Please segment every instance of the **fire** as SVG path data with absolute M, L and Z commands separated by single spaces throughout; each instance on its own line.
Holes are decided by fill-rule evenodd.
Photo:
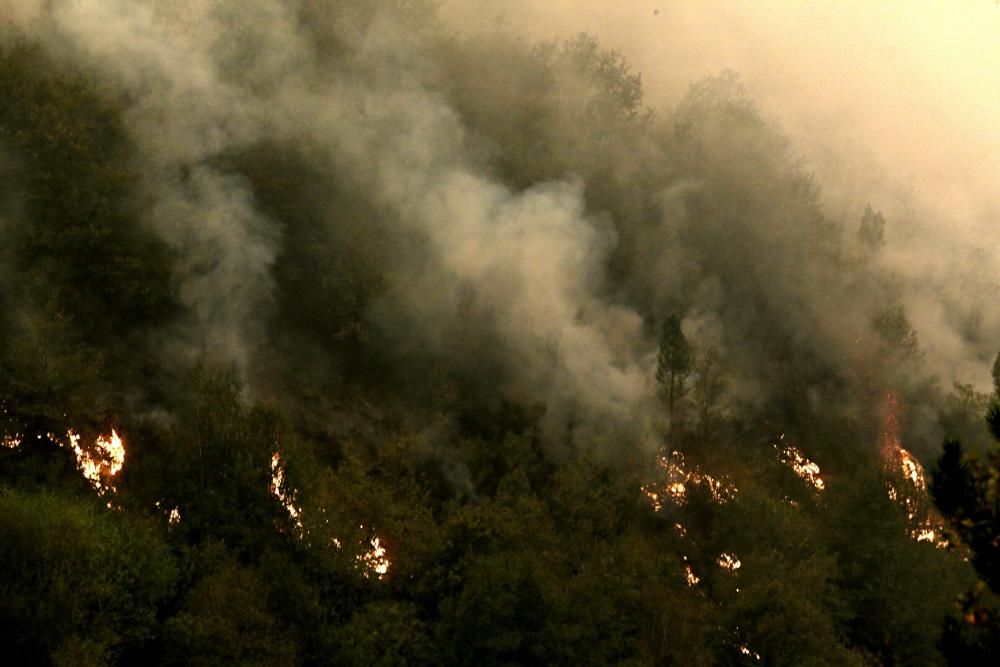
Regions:
M 897 451 L 900 466 L 905 477 L 911 481 L 915 488 L 922 490 L 926 488 L 926 481 L 923 467 L 906 449 L 899 447 Z
M 302 508 L 295 503 L 295 489 L 289 489 L 285 477 L 285 471 L 279 452 L 275 451 L 271 458 L 271 476 L 270 491 L 272 495 L 286 510 L 293 521 L 300 537 L 309 534 L 302 523 Z M 373 534 L 368 543 L 370 548 L 356 557 L 362 573 L 366 577 L 376 576 L 380 580 L 387 574 L 391 565 L 387 552 L 380 538 Z M 330 544 L 338 550 L 344 547 L 342 541 L 336 537 L 330 537 Z M 173 524 L 175 511 L 178 522 L 180 518 L 179 511 L 175 509 L 171 513 L 169 521 Z M 326 513 L 324 508 L 320 508 L 320 513 Z M 364 525 L 360 525 L 359 529 L 364 530 Z M 325 519 L 325 523 L 329 523 L 329 519 Z
M 762 656 L 758 653 L 751 650 L 748 646 L 744 645 L 740 645 L 739 650 L 742 654 L 749 657 L 753 657 L 755 660 L 760 661 L 762 660 Z
M 0 446 L 10 449 L 14 449 L 18 448 L 21 444 L 22 440 L 20 434 L 16 434 L 12 435 L 5 435 L 0 442 Z
M 717 560 L 718 565 L 723 569 L 734 573 L 742 567 L 742 563 L 736 555 L 732 553 L 724 553 L 720 554 Z
M 687 556 L 683 557 L 684 562 L 685 578 L 688 586 L 692 587 L 700 583 L 700 579 L 694 572 L 691 566 L 687 561 Z
M 919 499 L 925 497 L 927 492 L 926 474 L 922 464 L 903 446 L 899 437 L 901 404 L 898 394 L 890 390 L 884 396 L 882 422 L 880 434 L 880 445 L 886 468 L 891 472 L 896 469 L 912 486 L 912 490 L 899 490 L 891 480 L 887 482 L 887 496 L 894 502 L 901 503 L 906 511 L 907 518 L 912 524 L 916 524 L 909 532 L 910 537 L 918 542 L 927 542 L 939 549 L 947 548 L 950 544 L 943 534 L 941 521 L 939 517 L 921 510 Z M 921 513 L 925 515 L 922 520 L 918 519 Z
M 67 443 L 62 443 L 73 451 L 77 460 L 77 467 L 95 490 L 102 494 L 107 491 L 115 491 L 110 481 L 123 469 L 125 457 L 125 450 L 123 441 L 113 428 L 111 434 L 98 436 L 93 448 L 85 449 L 80 446 L 80 435 L 71 429 L 67 434 Z
M 271 463 L 271 477 L 270 492 L 282 505 L 286 510 L 293 521 L 297 529 L 301 531 L 304 528 L 301 520 L 301 508 L 294 503 L 294 491 L 289 491 L 286 486 L 285 479 L 285 471 L 281 461 L 279 453 L 276 451 L 272 454 Z
M 786 465 L 790 467 L 796 475 L 812 486 L 818 492 L 825 490 L 825 484 L 821 477 L 821 472 L 819 466 L 814 462 L 805 457 L 799 449 L 792 445 L 788 445 L 781 449 L 775 443 L 774 448 L 778 451 L 780 460 Z M 781 434 L 780 440 L 784 440 L 784 434 Z
M 370 541 L 371 549 L 362 554 L 359 554 L 357 558 L 362 567 L 363 574 L 368 578 L 373 572 L 380 581 L 387 574 L 391 563 L 387 556 L 386 550 L 382 545 L 379 537 L 375 536 Z
M 661 456 L 657 462 L 658 467 L 665 472 L 666 481 L 660 482 L 653 482 L 642 487 L 642 492 L 649 499 L 654 511 L 660 511 L 666 499 L 677 505 L 683 505 L 686 501 L 689 486 L 705 485 L 715 503 L 723 504 L 733 499 L 738 491 L 736 487 L 727 481 L 721 480 L 696 468 L 690 471 L 686 469 L 683 453 L 674 450 L 669 456 Z

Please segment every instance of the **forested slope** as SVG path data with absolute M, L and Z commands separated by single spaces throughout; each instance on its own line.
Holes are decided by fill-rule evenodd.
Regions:
M 829 220 L 817 184 L 785 135 L 728 71 L 697 82 L 673 109 L 647 108 L 637 72 L 587 34 L 542 44 L 503 31 L 467 37 L 442 26 L 430 1 L 244 2 L 25 2 L 0 29 L 0 654 L 6 664 L 648 664 L 891 665 L 970 664 L 996 657 L 996 454 L 985 416 L 1000 392 L 984 393 L 931 376 L 895 277 L 879 259 L 894 223 L 869 207 L 860 220 Z M 944 438 L 959 438 L 930 473 Z

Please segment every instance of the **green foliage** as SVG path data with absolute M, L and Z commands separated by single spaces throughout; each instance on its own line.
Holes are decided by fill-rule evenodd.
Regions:
M 110 664 L 124 651 L 135 648 L 150 640 L 157 629 L 158 606 L 171 590 L 176 575 L 175 564 L 162 539 L 146 521 L 98 506 L 96 502 L 37 492 L 0 491 L 0 567 L 6 574 L 0 580 L 0 653 L 8 664 L 43 664 L 50 658 L 58 664 L 71 664 L 75 655 L 84 664 Z
M 287 638 L 287 632 L 267 608 L 267 588 L 252 570 L 239 564 L 218 545 L 209 545 L 198 555 L 199 578 L 186 596 L 181 611 L 168 620 L 164 629 L 166 645 L 170 648 L 166 664 L 208 666 L 237 664 L 262 666 L 297 665 L 295 645 Z
M 823 216 L 817 187 L 777 125 L 761 113 L 732 72 L 698 81 L 677 108 L 658 117 L 643 107 L 641 79 L 621 56 L 587 35 L 535 46 L 504 32 L 470 40 L 445 33 L 426 0 L 290 3 L 304 37 L 301 56 L 318 64 L 287 85 L 311 101 L 333 80 L 338 99 L 330 114 L 382 117 L 368 95 L 386 73 L 367 51 L 393 41 L 388 70 L 406 82 L 396 104 L 427 106 L 428 123 L 455 123 L 462 157 L 431 168 L 476 170 L 506 198 L 545 181 L 579 181 L 588 233 L 595 232 L 594 289 L 643 322 L 656 322 L 663 306 L 713 308 L 726 360 L 703 340 L 687 340 L 673 314 L 661 325 L 655 375 L 673 421 L 680 399 L 690 397 L 694 428 L 675 430 L 671 445 L 692 448 L 683 500 L 652 510 L 640 484 L 658 473 L 645 439 L 607 441 L 593 458 L 555 443 L 545 404 L 566 388 L 526 382 L 494 348 L 518 348 L 516 327 L 494 327 L 503 300 L 437 289 L 455 276 L 412 285 L 433 271 L 439 248 L 366 186 L 371 175 L 352 173 L 352 137 L 340 136 L 335 151 L 311 141 L 329 120 L 317 102 L 315 127 L 240 141 L 206 161 L 251 189 L 254 207 L 277 224 L 271 317 L 263 316 L 246 367 L 217 369 L 217 359 L 159 358 L 179 314 L 173 252 L 144 225 L 148 192 L 127 124 L 144 102 L 106 90 L 107 81 L 24 40 L 0 46 L 0 176 L 11 186 L 1 195 L 0 434 L 24 439 L 0 450 L 0 649 L 9 662 L 44 664 L 601 664 L 756 664 L 792 665 L 935 664 L 949 656 L 987 655 L 993 645 L 970 625 L 989 627 L 996 601 L 981 589 L 961 607 L 954 603 L 971 579 L 960 554 L 913 542 L 905 512 L 887 499 L 881 466 L 860 433 L 870 430 L 867 397 L 920 365 L 917 340 L 889 280 L 842 247 L 837 227 Z M 949 444 L 931 488 L 984 579 L 995 583 L 996 461 L 971 462 Z M 127 434 L 127 462 L 113 494 L 97 502 L 56 440 L 71 427 L 89 433 L 114 424 Z M 243 24 L 236 44 L 217 44 L 219 80 L 255 97 L 267 88 L 253 78 L 271 55 L 255 25 Z M 825 336 L 830 311 L 857 301 L 858 286 L 873 282 L 875 297 L 844 316 L 844 330 L 875 331 L 879 361 L 869 370 Z M 830 485 L 822 497 L 775 459 L 771 442 L 787 429 L 821 462 Z M 399 307 L 398 296 L 421 286 L 428 301 L 456 299 L 454 322 L 431 341 Z M 938 420 L 964 438 L 984 398 L 958 384 Z M 868 208 L 858 234 L 872 249 L 883 244 L 884 219 Z M 750 379 L 761 393 L 746 405 L 730 403 L 730 384 Z M 420 126 L 394 149 L 420 163 Z M 714 497 L 708 472 L 740 489 L 724 504 Z M 376 537 L 391 563 L 382 577 L 370 565 Z M 906 388 L 927 406 L 941 397 L 916 380 Z M 213 18 L 238 24 L 239 10 L 219 4 Z M 719 566 L 722 553 L 741 560 L 739 571 Z M 571 316 L 591 326 L 595 314 L 582 307 Z M 560 358 L 542 345 L 539 367 Z M 277 124 L 285 99 L 264 114 Z
M 667 399 L 671 427 L 674 423 L 675 411 L 675 405 L 678 399 L 683 399 L 685 392 L 685 380 L 692 370 L 693 356 L 687 341 L 680 328 L 680 321 L 674 314 L 664 321 L 660 337 L 657 358 L 656 378 L 661 388 L 661 394 Z

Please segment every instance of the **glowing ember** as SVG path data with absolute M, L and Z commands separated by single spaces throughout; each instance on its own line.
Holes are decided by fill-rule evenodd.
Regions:
M 805 457 L 799 449 L 792 445 L 788 445 L 781 449 L 776 443 L 774 446 L 779 453 L 779 457 L 783 463 L 791 468 L 796 475 L 808 483 L 817 491 L 823 491 L 825 487 L 825 483 L 820 476 L 821 472 L 819 466 L 814 462 Z M 784 440 L 784 434 L 779 438 Z
M 749 657 L 753 657 L 755 660 L 759 661 L 763 660 L 760 654 L 752 650 L 745 645 L 739 646 L 739 651 L 744 655 Z
M 718 479 L 697 469 L 686 470 L 683 453 L 674 450 L 669 456 L 661 456 L 657 463 L 658 467 L 665 472 L 665 481 L 647 484 L 641 488 L 642 492 L 649 499 L 654 511 L 659 511 L 666 499 L 677 505 L 684 505 L 690 486 L 706 486 L 714 502 L 723 504 L 734 498 L 738 489 L 729 482 Z
M 692 587 L 696 585 L 700 582 L 700 578 L 695 575 L 692 568 L 689 564 L 685 563 L 684 565 L 686 581 L 688 586 Z
M 71 430 L 67 433 L 68 445 L 73 451 L 77 460 L 77 467 L 95 490 L 102 493 L 115 490 L 110 480 L 120 472 L 124 465 L 125 451 L 123 441 L 113 428 L 109 436 L 100 436 L 95 440 L 94 447 L 85 450 L 80 445 L 80 436 L 75 431 Z M 49 434 L 50 439 L 56 440 L 53 435 Z
M 168 525 L 177 525 L 181 520 L 181 515 L 178 507 L 175 507 L 169 512 L 168 517 Z
M 0 446 L 10 449 L 15 449 L 21 445 L 22 440 L 19 434 L 9 435 L 4 436 L 2 440 L 0 440 Z
M 274 452 L 271 459 L 271 479 L 270 492 L 282 505 L 286 510 L 293 521 L 297 529 L 302 530 L 303 526 L 301 519 L 301 508 L 295 505 L 294 500 L 294 491 L 290 491 L 286 488 L 284 467 L 281 463 L 279 452 Z
M 741 569 L 742 564 L 738 557 L 734 554 L 730 553 L 721 553 L 717 560 L 718 565 L 722 568 L 731 572 Z

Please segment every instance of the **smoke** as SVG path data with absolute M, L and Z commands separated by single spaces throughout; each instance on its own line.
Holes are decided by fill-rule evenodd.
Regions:
M 366 317 L 393 345 L 402 364 L 411 356 L 455 357 L 454 366 L 475 366 L 474 355 L 496 360 L 500 393 L 514 400 L 546 402 L 552 439 L 571 421 L 570 439 L 588 441 L 645 428 L 642 419 L 650 394 L 649 346 L 639 314 L 605 300 L 604 266 L 616 243 L 613 226 L 587 212 L 580 182 L 555 179 L 516 193 L 484 172 L 468 149 L 461 120 L 444 99 L 425 85 L 420 41 L 390 17 L 377 14 L 365 25 L 352 25 L 349 13 L 334 17 L 360 31 L 337 33 L 347 46 L 339 71 L 314 57 L 316 45 L 291 5 L 268 2 L 167 4 L 93 1 L 22 5 L 13 14 L 16 25 L 67 61 L 87 64 L 126 106 L 123 117 L 136 148 L 143 219 L 175 253 L 175 280 L 184 315 L 174 329 L 163 332 L 162 348 L 173 358 L 230 361 L 252 378 L 255 357 L 267 355 L 265 323 L 273 316 L 276 260 L 283 251 L 282 225 L 259 207 L 251 183 L 231 166 L 231 157 L 266 142 L 306 146 L 325 176 L 361 193 L 380 214 L 380 232 L 418 241 L 406 249 L 387 239 L 394 275 L 393 289 L 371 305 Z M 454 331 L 466 327 L 479 342 L 488 336 L 495 348 L 454 350 Z M 339 227 L 366 224 L 335 210 L 314 224 Z M 314 33 L 333 26 L 309 26 Z
M 822 209 L 851 236 L 867 203 L 883 211 L 888 221 L 886 251 L 879 261 L 900 280 L 907 315 L 917 332 L 930 369 L 945 381 L 962 380 L 986 389 L 989 362 L 996 353 L 1000 307 L 986 295 L 996 293 L 998 262 L 989 234 L 1000 207 L 994 176 L 1000 166 L 999 98 L 989 92 L 998 85 L 1000 8 L 988 0 L 953 5 L 932 0 L 874 5 L 862 1 L 795 3 L 772 1 L 748 3 L 717 1 L 690 3 L 647 0 L 623 4 L 591 0 L 554 0 L 543 3 L 509 0 L 485 4 L 471 0 L 447 0 L 443 10 L 452 25 L 486 31 L 505 29 L 549 40 L 584 30 L 597 35 L 605 46 L 620 50 L 642 74 L 647 103 L 657 107 L 678 105 L 691 82 L 728 69 L 738 73 L 751 98 L 778 121 L 822 189 Z
M 921 108 L 943 76 L 914 46 L 916 22 L 941 10 L 919 4 L 914 16 L 873 9 L 871 26 L 827 5 L 791 8 L 787 4 L 546 2 L 445 3 L 443 18 L 456 34 L 435 24 L 429 3 L 398 1 L 348 3 L 70 0 L 45 3 L 19 0 L 4 10 L 2 36 L 22 34 L 45 45 L 52 57 L 92 73 L 120 104 L 140 185 L 133 194 L 140 219 L 174 253 L 173 277 L 183 314 L 156 341 L 166 358 L 188 364 L 203 358 L 233 364 L 261 392 L 276 367 L 292 378 L 351 363 L 382 367 L 419 388 L 440 365 L 472 398 L 489 393 L 520 403 L 542 402 L 548 442 L 582 444 L 614 455 L 630 443 L 653 443 L 656 329 L 670 311 L 684 314 L 683 331 L 702 348 L 717 347 L 733 373 L 732 394 L 740 404 L 762 406 L 778 392 L 806 392 L 828 401 L 841 389 L 831 376 L 851 365 L 885 303 L 899 300 L 918 335 L 930 373 L 986 384 L 1000 309 L 990 295 L 998 280 L 995 256 L 982 247 L 983 221 L 1000 209 L 984 173 L 995 154 L 970 145 L 1000 143 L 964 73 L 955 90 L 972 111 L 964 114 L 940 100 Z M 625 61 L 581 39 L 568 47 L 533 47 L 513 35 L 561 39 L 583 28 L 596 34 L 640 70 L 653 116 L 641 108 L 639 84 Z M 872 257 L 855 242 L 855 228 L 869 200 L 889 219 L 886 249 Z M 313 364 L 282 354 L 291 345 L 310 351 Z M 740 74 L 701 79 L 729 68 Z

